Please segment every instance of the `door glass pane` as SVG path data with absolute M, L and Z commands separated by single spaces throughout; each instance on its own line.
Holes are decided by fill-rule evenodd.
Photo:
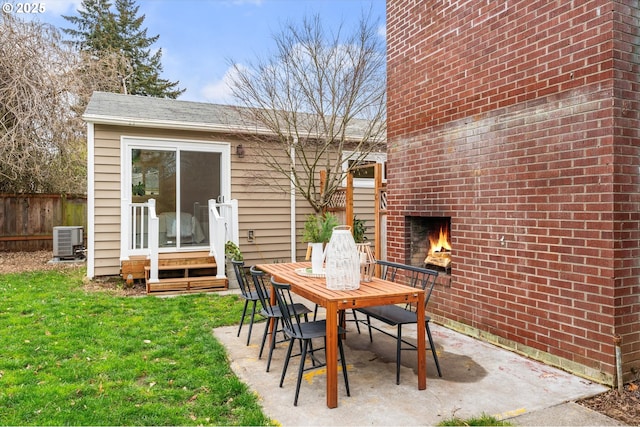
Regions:
M 180 151 L 180 215 L 185 231 L 181 237 L 181 247 L 209 245 L 208 204 L 208 199 L 216 199 L 221 195 L 220 170 L 221 153 L 211 152 Z
M 177 183 L 176 176 L 176 151 L 149 149 L 132 149 L 132 202 L 137 203 L 143 203 L 152 198 L 156 200 L 156 212 L 159 218 L 159 243 L 161 247 L 176 247 L 178 240 L 176 210 L 176 187 Z

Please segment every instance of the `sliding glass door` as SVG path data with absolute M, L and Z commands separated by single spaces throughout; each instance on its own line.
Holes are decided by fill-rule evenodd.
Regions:
M 127 142 L 127 151 L 130 161 L 128 171 L 130 200 L 135 203 L 143 203 L 152 198 L 156 200 L 156 212 L 159 218 L 159 246 L 168 250 L 177 250 L 189 248 L 208 247 L 209 243 L 208 208 L 208 199 L 221 199 L 229 193 L 228 182 L 223 171 L 229 172 L 229 167 L 223 167 L 225 156 L 228 160 L 228 147 L 220 144 L 166 141 L 132 140 Z M 140 221 L 140 218 L 131 217 L 129 221 Z M 137 229 L 144 230 L 136 224 L 131 224 Z

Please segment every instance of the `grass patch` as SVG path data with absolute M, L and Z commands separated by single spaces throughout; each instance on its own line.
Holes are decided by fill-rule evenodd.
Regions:
M 225 349 L 212 334 L 212 328 L 238 323 L 243 304 L 236 295 L 224 296 L 215 294 L 187 295 L 171 298 L 116 296 L 101 292 L 85 292 L 82 287 L 83 269 L 0 275 L 0 349 L 0 425 L 270 425 L 271 421 L 263 414 L 257 398 L 231 371 Z
M 437 424 L 439 426 L 512 426 L 513 424 L 509 422 L 500 420 L 492 416 L 486 414 L 482 414 L 482 415 L 465 419 L 463 419 L 456 417 L 442 421 Z

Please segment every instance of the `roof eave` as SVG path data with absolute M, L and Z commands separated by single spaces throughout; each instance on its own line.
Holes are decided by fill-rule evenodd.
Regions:
M 197 131 L 203 131 L 238 134 L 255 134 L 255 133 L 267 135 L 273 133 L 266 129 L 252 128 L 245 126 L 216 124 L 208 123 L 189 122 L 160 120 L 139 119 L 122 117 L 117 117 L 88 114 L 82 116 L 83 120 L 90 123 L 106 125 L 150 128 L 169 129 Z
M 266 135 L 273 135 L 272 131 L 266 128 L 262 128 L 234 125 L 228 125 L 208 123 L 164 120 L 155 120 L 108 116 L 92 114 L 86 114 L 82 116 L 83 120 L 89 123 L 116 126 L 125 126 L 147 128 L 165 129 L 222 133 L 240 135 L 249 135 L 253 134 Z M 362 137 L 358 135 L 346 135 L 347 140 L 356 142 Z

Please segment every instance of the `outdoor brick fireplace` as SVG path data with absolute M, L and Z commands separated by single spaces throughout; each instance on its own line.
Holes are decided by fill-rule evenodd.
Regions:
M 550 2 L 542 14 L 526 0 L 507 2 L 423 2 L 396 0 L 387 3 L 388 92 L 387 259 L 424 265 L 424 234 L 432 227 L 425 219 L 448 219 L 451 248 L 450 286 L 437 285 L 427 308 L 436 321 L 487 339 L 600 382 L 614 384 L 616 369 L 614 335 L 622 337 L 622 369 L 624 380 L 631 380 L 640 369 L 640 215 L 640 96 L 636 82 L 640 61 L 637 56 L 621 54 L 638 50 L 640 8 L 636 2 L 602 0 L 578 5 Z

